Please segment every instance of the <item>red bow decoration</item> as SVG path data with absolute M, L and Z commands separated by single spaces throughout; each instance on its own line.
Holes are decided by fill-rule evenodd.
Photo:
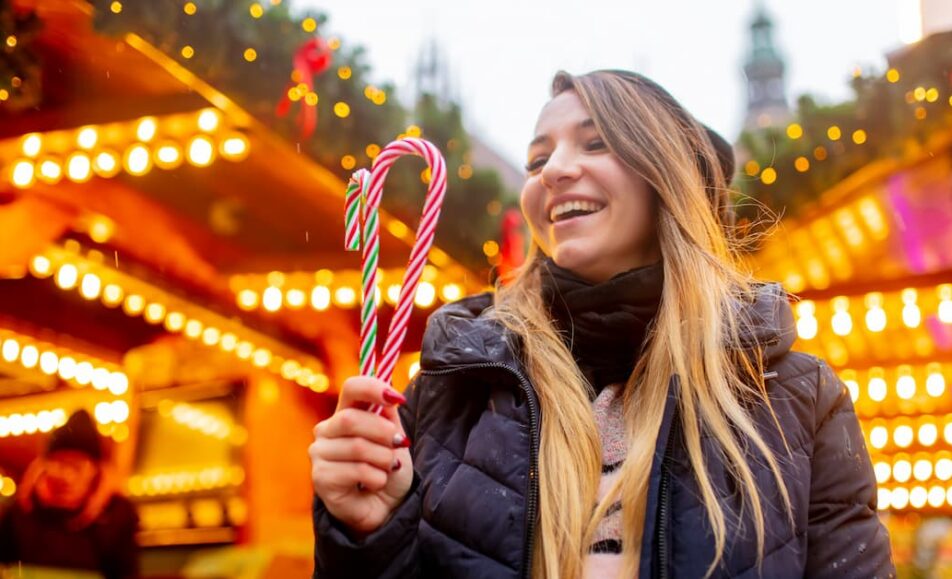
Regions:
M 323 38 L 315 36 L 304 43 L 296 50 L 293 59 L 294 78 L 298 78 L 307 88 L 308 93 L 313 92 L 314 86 L 313 78 L 326 71 L 332 64 L 332 51 Z M 302 138 L 306 138 L 313 134 L 317 124 L 317 106 L 305 102 L 306 94 L 300 97 L 301 105 L 297 120 L 301 130 Z M 293 102 L 287 93 L 298 84 L 289 82 L 282 99 L 278 104 L 275 111 L 277 116 L 282 117 L 288 113 Z

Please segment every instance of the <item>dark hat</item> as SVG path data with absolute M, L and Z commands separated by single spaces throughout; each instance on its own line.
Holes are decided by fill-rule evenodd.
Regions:
M 70 450 L 82 452 L 98 462 L 102 457 L 102 451 L 100 437 L 92 418 L 86 410 L 82 409 L 73 413 L 65 424 L 52 433 L 46 452 L 48 454 L 62 450 Z
M 719 134 L 708 126 L 704 125 L 708 137 L 715 150 L 723 174 L 727 182 L 731 182 L 735 168 L 735 160 L 733 146 Z

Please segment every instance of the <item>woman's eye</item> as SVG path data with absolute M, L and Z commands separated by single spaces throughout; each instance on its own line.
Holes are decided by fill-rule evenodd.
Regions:
M 604 141 L 600 139 L 595 139 L 586 143 L 586 150 L 592 151 L 604 149 L 606 147 Z
M 527 164 L 525 168 L 528 173 L 532 173 L 536 172 L 542 168 L 546 162 L 546 158 L 542 157 L 534 159 Z

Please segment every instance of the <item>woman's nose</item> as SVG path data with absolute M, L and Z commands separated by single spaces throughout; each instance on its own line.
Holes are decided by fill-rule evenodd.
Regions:
M 553 151 L 543 167 L 541 174 L 542 181 L 545 186 L 549 188 L 557 188 L 566 184 L 571 183 L 578 179 L 581 173 L 581 168 L 578 162 L 578 158 L 569 147 L 558 147 Z

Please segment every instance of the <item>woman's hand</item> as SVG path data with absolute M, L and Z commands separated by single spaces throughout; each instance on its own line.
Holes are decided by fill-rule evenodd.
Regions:
M 409 449 L 410 442 L 403 429 L 395 406 L 406 402 L 403 396 L 384 382 L 372 377 L 358 376 L 348 379 L 343 385 L 335 413 L 329 418 L 317 424 L 314 429 L 315 441 L 309 448 L 312 465 L 312 480 L 315 492 L 332 515 L 358 535 L 369 534 L 384 524 L 409 491 L 414 474 Z M 374 403 L 384 408 L 380 417 L 366 410 Z

